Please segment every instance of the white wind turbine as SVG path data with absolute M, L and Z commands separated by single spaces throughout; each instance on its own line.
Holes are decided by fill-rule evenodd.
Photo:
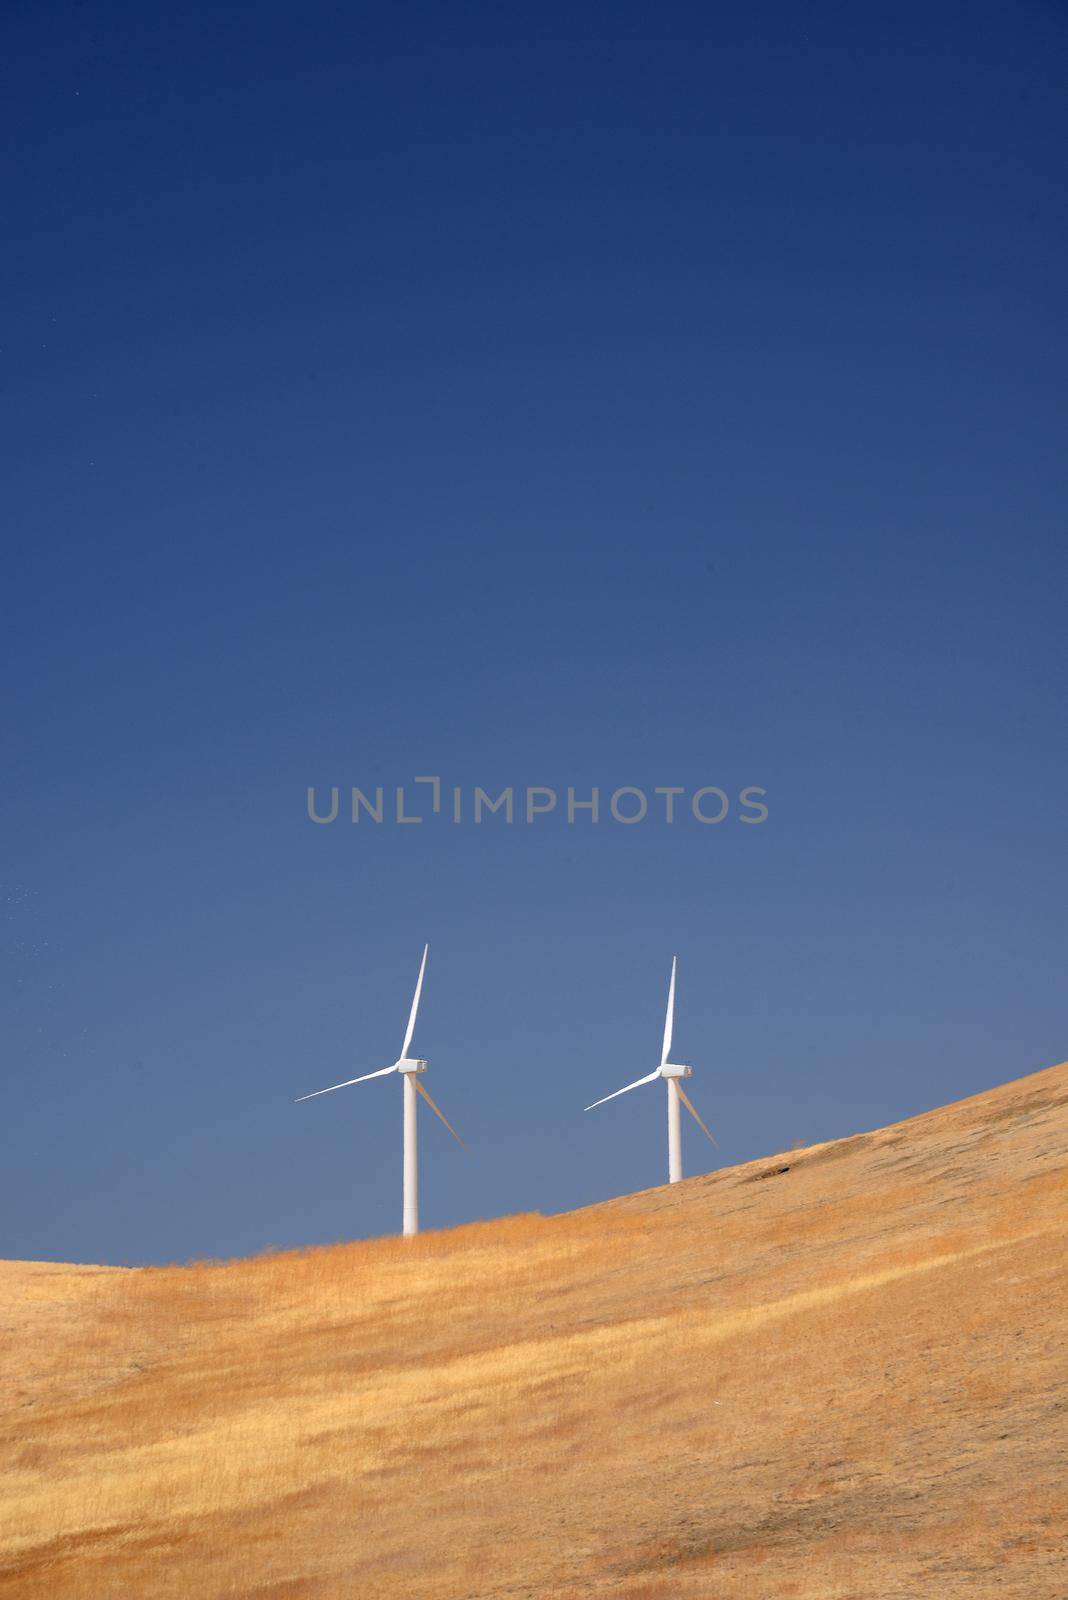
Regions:
M 428 944 L 424 950 L 400 1057 L 390 1066 L 298 1098 L 298 1103 L 347 1086 L 394 1073 L 403 1075 L 403 1233 L 406 1237 L 418 1233 L 417 1111 L 416 1092 L 421 1095 L 459 1143 L 464 1143 L 419 1080 L 419 1075 L 426 1071 L 428 1061 L 421 1058 L 409 1058 L 407 1053 L 413 1037 L 428 954 Z
M 669 1182 L 678 1182 L 682 1177 L 681 1141 L 679 1107 L 682 1101 L 714 1146 L 716 1142 L 682 1087 L 681 1079 L 692 1075 L 692 1066 L 670 1063 L 674 1015 L 677 958 L 673 956 L 664 1031 L 661 1063 L 655 1071 L 594 1103 L 584 1109 L 590 1110 L 615 1097 L 659 1078 L 666 1080 L 667 1092 L 668 1128 Z

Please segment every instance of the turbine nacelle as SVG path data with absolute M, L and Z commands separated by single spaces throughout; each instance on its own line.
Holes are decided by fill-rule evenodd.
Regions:
M 688 1065 L 663 1062 L 658 1070 L 662 1077 L 679 1079 L 691 1076 L 694 1069 Z
M 402 1057 L 395 1064 L 394 1070 L 404 1074 L 424 1073 L 429 1065 L 427 1059 Z

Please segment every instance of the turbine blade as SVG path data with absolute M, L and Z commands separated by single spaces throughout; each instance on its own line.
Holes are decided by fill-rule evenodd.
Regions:
M 714 1146 L 718 1148 L 717 1142 L 710 1132 L 683 1089 L 680 1082 L 676 1081 L 679 1097 Z
M 397 1071 L 397 1067 L 394 1065 L 329 1087 L 298 1098 L 294 1103 L 298 1103 L 338 1089 Z
M 429 944 L 425 945 L 407 1027 L 401 1052 L 401 1058 L 406 1057 L 414 1032 L 427 958 Z
M 656 1071 L 622 1088 L 584 1108 L 586 1110 L 592 1109 L 618 1096 L 646 1083 L 653 1081 L 660 1076 L 659 1067 Z
M 669 1060 L 672 1041 L 675 997 L 676 971 L 676 964 L 677 958 L 673 956 L 663 1039 L 662 1064 Z
M 464 1142 L 433 1100 L 419 1079 L 415 1077 L 415 1087 L 456 1140 L 466 1149 Z

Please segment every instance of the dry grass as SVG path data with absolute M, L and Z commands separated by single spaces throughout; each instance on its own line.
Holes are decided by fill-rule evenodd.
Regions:
M 1 1600 L 177 1600 L 490 1599 L 732 1600 L 766 1596 L 845 1600 L 983 1595 L 1058 1600 L 1068 1594 L 1063 1487 L 1066 1475 L 1063 1232 L 1068 1191 L 1068 1067 L 1062 1066 L 886 1131 L 788 1154 L 558 1218 L 515 1217 L 443 1233 L 182 1268 L 131 1271 L 3 1263 Z

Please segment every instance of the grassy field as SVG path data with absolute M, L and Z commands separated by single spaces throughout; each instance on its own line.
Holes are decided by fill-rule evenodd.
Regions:
M 1068 1195 L 1068 1063 L 892 1128 L 790 1153 L 560 1217 L 517 1216 L 437 1234 L 176 1268 L 138 1270 L 2 1263 L 0 1600 L 207 1600 L 230 1595 L 269 1600 L 519 1600 L 736 1600 L 745 1597 L 1065 1600 L 1068 1595 L 1068 1374 L 1064 1237 Z

